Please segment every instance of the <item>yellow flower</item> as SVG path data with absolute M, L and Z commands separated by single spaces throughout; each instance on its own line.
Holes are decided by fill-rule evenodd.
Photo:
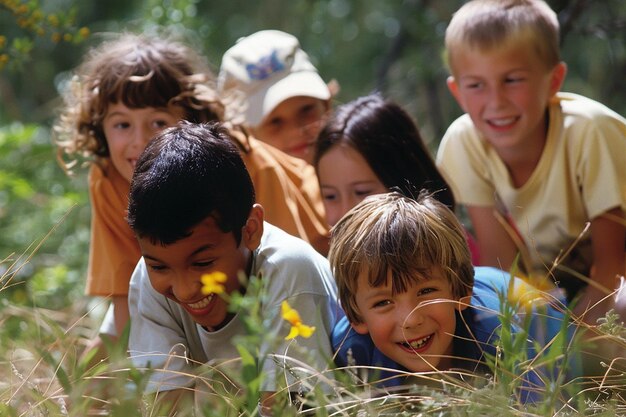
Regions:
M 555 287 L 553 283 L 544 277 L 534 276 L 529 277 L 519 273 L 517 274 L 520 279 L 515 280 L 511 280 L 508 291 L 508 298 L 510 302 L 529 311 L 534 305 L 547 303 L 547 293 Z
M 90 34 L 90 29 L 86 27 L 81 27 L 83 28 L 80 28 L 78 33 L 80 37 L 85 38 L 89 36 Z
M 290 307 L 287 301 L 283 301 L 281 306 L 283 319 L 290 323 L 292 327 L 288 335 L 285 339 L 286 340 L 294 339 L 295 337 L 300 336 L 307 338 L 311 337 L 315 330 L 315 327 L 309 326 L 303 324 L 299 314 L 296 310 Z
M 52 15 L 48 15 L 47 19 L 50 25 L 54 27 L 58 27 L 60 22 L 58 16 L 54 14 L 50 14 Z
M 213 293 L 220 294 L 224 292 L 225 288 L 222 284 L 227 281 L 227 276 L 222 272 L 212 272 L 214 273 L 206 274 L 202 275 L 201 280 L 203 284 L 202 293 L 206 295 Z

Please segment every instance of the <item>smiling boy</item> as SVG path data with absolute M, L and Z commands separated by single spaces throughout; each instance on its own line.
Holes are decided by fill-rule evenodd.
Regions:
M 484 353 L 495 355 L 500 326 L 501 297 L 508 295 L 510 283 L 515 287 L 522 282 L 517 278 L 512 284 L 508 273 L 492 268 L 473 268 L 464 232 L 454 213 L 431 196 L 423 195 L 415 200 L 394 192 L 368 197 L 351 210 L 333 227 L 329 260 L 337 283 L 340 300 L 346 315 L 333 330 L 332 340 L 338 366 L 354 365 L 382 367 L 377 383 L 383 386 L 395 386 L 408 383 L 404 376 L 411 373 L 465 369 L 486 369 Z M 554 306 L 546 303 L 544 315 L 532 313 L 527 347 L 529 358 L 535 356 L 533 343 L 546 347 L 563 324 L 563 314 Z M 539 369 L 521 376 L 533 384 L 541 384 Z M 515 333 L 521 330 L 515 325 L 510 331 Z
M 294 379 L 272 355 L 286 355 L 305 361 L 316 370 L 324 370 L 331 355 L 329 335 L 341 312 L 337 304 L 335 287 L 327 260 L 308 244 L 263 221 L 263 208 L 255 202 L 253 186 L 238 149 L 226 129 L 219 124 L 201 125 L 183 123 L 163 132 L 148 145 L 138 161 L 131 185 L 128 220 L 139 241 L 142 257 L 132 276 L 129 298 L 131 315 L 130 352 L 134 364 L 141 369 L 149 367 L 158 370 L 151 375 L 148 391 L 167 393 L 165 397 L 174 402 L 194 387 L 193 364 L 210 362 L 217 366 L 227 360 L 239 358 L 239 352 L 233 344 L 233 337 L 247 334 L 241 314 L 230 310 L 228 298 L 213 292 L 203 293 L 202 275 L 218 273 L 225 274 L 224 294 L 246 293 L 246 284 L 240 281 L 240 274 L 261 279 L 263 295 L 260 314 L 265 319 L 263 333 L 269 337 L 253 350 L 259 352 L 260 372 L 263 376 L 261 401 L 265 403 L 283 379 L 293 384 Z M 289 329 L 280 314 L 282 301 L 287 301 L 316 329 L 312 337 L 285 341 Z M 301 352 L 308 351 L 309 355 L 303 358 Z M 290 347 L 293 342 L 301 348 Z
M 447 61 L 452 74 L 447 81 L 449 89 L 466 114 L 457 119 L 448 129 L 438 150 L 437 163 L 453 189 L 457 201 L 466 207 L 475 231 L 482 264 L 510 269 L 519 249 L 527 261 L 520 266 L 531 276 L 550 277 L 567 292 L 568 300 L 579 298 L 574 310 L 592 325 L 611 308 L 616 308 L 624 319 L 626 300 L 617 300 L 607 295 L 620 286 L 619 277 L 625 273 L 626 147 L 626 119 L 599 103 L 579 95 L 559 92 L 566 74 L 566 64 L 559 59 L 559 23 L 556 15 L 543 0 L 473 0 L 463 5 L 454 15 L 446 31 Z M 565 260 L 560 258 L 572 245 L 576 245 Z M 558 268 L 550 267 L 558 259 Z M 589 234 L 584 233 L 589 222 Z

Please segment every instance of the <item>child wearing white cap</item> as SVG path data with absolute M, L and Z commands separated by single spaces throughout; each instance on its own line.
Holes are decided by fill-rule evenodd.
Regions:
M 336 93 L 336 83 L 325 84 L 306 53 L 301 49 L 298 39 L 291 35 L 277 30 L 263 30 L 242 38 L 224 54 L 218 78 L 218 90 L 228 104 L 228 111 L 231 117 L 249 128 L 254 136 L 288 154 L 311 163 L 313 156 L 313 146 L 326 116 L 330 109 L 332 96 Z

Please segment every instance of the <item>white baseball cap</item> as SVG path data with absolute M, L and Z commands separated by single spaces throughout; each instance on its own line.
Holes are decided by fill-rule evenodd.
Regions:
M 258 126 L 262 121 L 278 104 L 291 97 L 302 96 L 312 97 L 322 100 L 328 100 L 331 96 L 329 88 L 319 75 L 306 53 L 302 50 L 296 37 L 278 30 L 264 30 L 239 39 L 223 56 L 217 83 L 218 91 L 222 94 L 237 91 L 241 93 L 240 104 L 245 123 L 251 126 Z

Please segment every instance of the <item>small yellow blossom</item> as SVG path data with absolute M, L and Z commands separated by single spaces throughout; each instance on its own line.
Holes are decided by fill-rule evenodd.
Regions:
M 227 281 L 227 276 L 222 272 L 215 272 L 211 273 L 202 275 L 201 280 L 203 284 L 202 291 L 203 294 L 207 295 L 212 293 L 216 294 L 220 294 L 224 292 L 225 288 L 223 284 Z
M 519 280 L 511 280 L 508 292 L 508 298 L 510 302 L 528 310 L 537 304 L 543 304 L 547 302 L 547 293 L 556 286 L 549 280 L 542 277 L 527 277 L 522 275 Z
M 292 325 L 289 335 L 284 339 L 287 340 L 294 339 L 295 337 L 300 336 L 307 338 L 311 337 L 315 330 L 315 327 L 309 326 L 303 324 L 299 314 L 296 310 L 290 307 L 287 301 L 283 301 L 281 306 L 283 319 L 284 319 Z
M 89 28 L 85 27 L 81 27 L 83 28 L 80 28 L 78 33 L 80 37 L 85 38 L 89 36 L 90 32 Z
M 54 27 L 58 27 L 60 22 L 58 16 L 54 14 L 50 14 L 52 15 L 48 15 L 47 19 L 50 25 Z

